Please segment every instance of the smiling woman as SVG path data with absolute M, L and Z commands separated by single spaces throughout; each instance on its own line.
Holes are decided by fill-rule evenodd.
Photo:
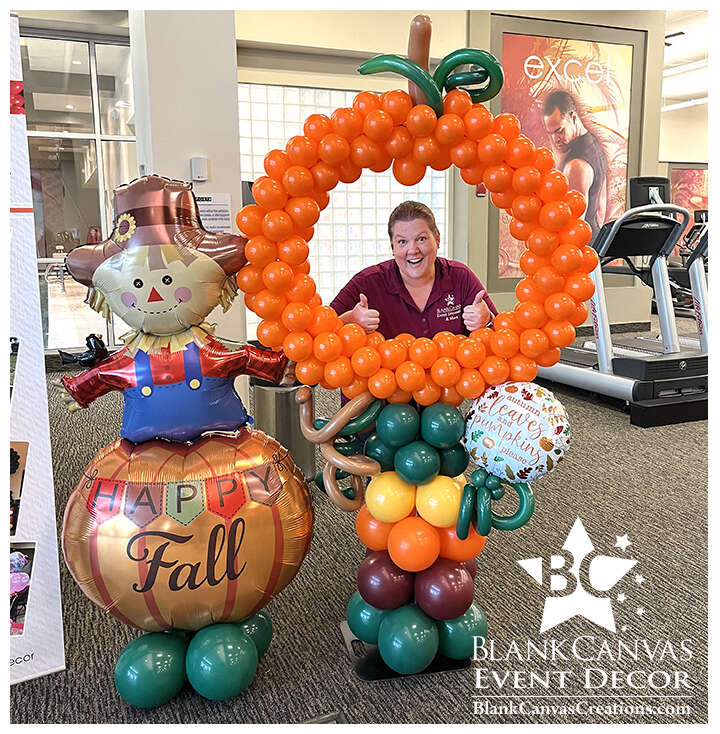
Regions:
M 388 339 L 406 333 L 416 337 L 431 337 L 442 331 L 464 334 L 489 325 L 497 311 L 481 283 L 468 267 L 461 263 L 437 257 L 440 234 L 431 210 L 419 202 L 405 201 L 393 210 L 388 221 L 388 231 L 393 259 L 366 268 L 353 277 L 331 303 L 343 322 L 359 324 L 368 334 L 378 329 Z

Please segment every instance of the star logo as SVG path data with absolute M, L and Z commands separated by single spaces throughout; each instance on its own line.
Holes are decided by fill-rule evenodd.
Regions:
M 578 516 L 563 545 L 562 549 L 572 556 L 572 563 L 563 555 L 552 555 L 549 564 L 550 569 L 549 582 L 551 595 L 546 598 L 541 625 L 541 633 L 577 616 L 582 617 L 612 632 L 616 632 L 611 597 L 590 593 L 582 584 L 581 574 L 595 592 L 608 592 L 637 564 L 636 560 L 598 554 Z M 537 583 L 543 586 L 543 569 L 545 560 L 541 557 L 516 561 Z M 556 592 L 566 592 L 560 596 Z
M 454 294 L 448 294 L 445 299 L 446 301 L 446 305 L 451 306 L 453 306 L 455 302 L 455 298 Z

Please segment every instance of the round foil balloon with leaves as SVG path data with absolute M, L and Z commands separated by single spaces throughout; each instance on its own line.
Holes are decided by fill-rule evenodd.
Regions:
M 467 448 L 474 461 L 493 474 L 513 482 L 524 482 L 533 481 L 553 470 L 562 459 L 570 444 L 570 424 L 564 407 L 549 390 L 531 382 L 506 382 L 488 390 L 479 398 L 474 401 L 467 417 L 465 438 Z

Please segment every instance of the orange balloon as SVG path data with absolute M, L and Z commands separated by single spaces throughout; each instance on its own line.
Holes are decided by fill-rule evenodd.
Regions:
M 379 143 L 375 142 L 365 135 L 360 135 L 350 142 L 350 159 L 352 163 L 361 168 L 368 168 L 378 163 L 381 158 L 383 150 Z
M 496 165 L 500 163 L 504 160 L 507 149 L 507 142 L 504 137 L 496 133 L 490 133 L 479 140 L 477 147 L 477 155 L 479 160 L 486 165 Z
M 255 205 L 247 205 L 240 210 L 236 217 L 236 223 L 241 232 L 248 237 L 251 237 L 262 234 L 262 224 L 264 216 L 267 212 L 262 207 Z
M 277 180 L 281 181 L 284 173 L 292 164 L 286 152 L 276 149 L 271 151 L 264 157 L 264 168 L 268 176 Z
M 469 338 L 461 342 L 458 346 L 456 352 L 456 358 L 461 367 L 466 368 L 475 368 L 480 366 L 486 357 L 486 349 L 481 339 L 477 338 Z
M 541 257 L 537 255 L 530 250 L 525 250 L 522 254 L 519 261 L 520 266 L 523 272 L 529 275 L 534 275 L 541 267 L 550 266 L 550 260 L 546 257 Z
M 515 312 L 508 310 L 498 313 L 493 322 L 495 331 L 502 329 L 510 329 L 518 333 L 522 330 L 515 317 Z
M 438 557 L 440 552 L 440 539 L 437 529 L 419 516 L 410 516 L 394 524 L 388 536 L 388 551 L 393 563 L 403 570 L 414 572 L 418 572 L 430 567 Z
M 335 166 L 323 160 L 321 160 L 310 169 L 313 179 L 314 189 L 322 191 L 330 191 L 338 184 L 339 180 L 338 170 Z
M 465 128 L 463 120 L 459 115 L 450 113 L 442 115 L 438 120 L 434 133 L 435 137 L 440 144 L 448 146 L 454 146 L 461 142 L 465 135 Z
M 326 331 L 315 335 L 313 343 L 313 354 L 319 361 L 327 363 L 337 359 L 342 353 L 342 343 L 338 335 L 333 332 Z
M 599 265 L 599 258 L 596 251 L 591 247 L 585 245 L 582 249 L 583 257 L 583 263 L 579 269 L 581 272 L 589 274 Z
M 245 293 L 255 294 L 262 290 L 264 286 L 262 276 L 263 271 L 259 268 L 252 265 L 245 265 L 238 273 L 236 277 L 236 281 L 239 288 Z
M 413 391 L 413 399 L 420 405 L 427 406 L 439 401 L 442 394 L 442 388 L 436 384 L 433 380 L 426 372 L 425 381 L 422 387 Z
M 275 242 L 283 240 L 287 238 L 292 234 L 295 226 L 291 217 L 285 210 L 271 210 L 264 216 L 262 224 L 262 233 L 269 239 Z
M 378 331 L 375 331 L 367 335 L 367 343 L 366 341 L 368 347 L 377 348 L 381 343 L 385 341 L 385 337 Z
M 404 332 L 398 335 L 394 338 L 401 342 L 407 348 L 415 341 L 415 337 L 409 333 Z
M 440 147 L 436 139 L 432 136 L 416 138 L 414 142 L 412 156 L 415 161 L 424 166 L 430 165 L 440 156 Z
M 330 119 L 326 115 L 320 114 L 311 114 L 306 120 L 303 127 L 303 131 L 306 137 L 317 142 L 323 138 L 324 136 L 332 131 L 332 127 Z
M 536 378 L 538 369 L 535 360 L 522 355 L 517 355 L 509 359 L 510 379 L 517 382 L 531 382 Z
M 328 361 L 324 369 L 324 378 L 327 384 L 333 389 L 344 387 L 349 385 L 353 382 L 354 375 L 350 361 L 347 357 L 341 356 L 331 361 Z
M 255 312 L 254 302 L 255 294 L 247 293 L 244 296 L 244 302 L 247 308 L 254 312 Z
M 378 351 L 370 346 L 358 348 L 352 355 L 351 360 L 353 369 L 356 374 L 362 377 L 369 377 L 381 369 L 382 360 Z
M 395 523 L 388 523 L 382 522 L 374 518 L 370 513 L 366 505 L 363 505 L 356 516 L 355 526 L 358 537 L 363 544 L 371 550 L 376 551 L 386 550 L 388 545 L 388 536 Z
M 315 200 L 309 197 L 295 197 L 290 199 L 285 206 L 285 210 L 290 216 L 295 226 L 301 228 L 312 226 L 318 221 L 320 214 L 320 208 L 318 204 Z
M 413 105 L 412 99 L 408 93 L 401 90 L 393 90 L 382 95 L 381 100 L 381 106 L 383 110 L 390 115 L 395 125 L 400 125 L 404 123 Z
M 570 207 L 571 215 L 575 218 L 581 217 L 585 212 L 587 202 L 583 194 L 575 190 L 570 190 L 563 196 L 562 200 Z
M 324 210 L 328 205 L 330 201 L 329 194 L 325 191 L 318 189 L 314 189 L 310 195 L 313 200 L 317 203 L 320 210 Z M 304 227 L 299 229 L 305 229 Z M 296 231 L 298 229 L 296 226 Z
M 538 328 L 528 328 L 521 332 L 519 338 L 519 349 L 522 354 L 532 359 L 534 359 L 549 349 L 551 345 L 547 336 L 543 331 Z
M 459 341 L 456 335 L 448 331 L 437 332 L 432 338 L 432 342 L 438 347 L 438 356 L 455 357 L 455 355 Z
M 551 293 L 545 300 L 544 305 L 545 310 L 548 316 L 552 320 L 569 320 L 575 313 L 577 304 L 570 296 L 563 292 Z
M 330 306 L 322 305 L 312 308 L 312 321 L 307 330 L 311 335 L 316 336 L 324 332 L 333 332 L 337 323 L 337 314 Z M 340 347 L 342 348 L 341 342 Z
M 539 227 L 533 230 L 527 240 L 527 247 L 536 254 L 543 257 L 551 255 L 558 245 L 559 241 L 559 235 Z
M 373 110 L 376 110 L 380 108 L 380 97 L 375 93 L 368 91 L 363 91 L 356 95 L 353 101 L 353 109 L 357 112 L 364 116 L 368 114 Z
M 318 154 L 320 159 L 328 165 L 335 166 L 348 159 L 350 152 L 350 148 L 348 140 L 341 135 L 333 132 L 327 134 L 319 141 L 318 148 Z
M 284 338 L 282 346 L 285 353 L 292 361 L 299 362 L 307 359 L 312 356 L 313 346 L 313 338 L 307 331 L 298 331 L 296 332 L 291 332 Z
M 315 283 L 309 275 L 299 273 L 294 275 L 289 289 L 284 294 L 289 302 L 300 302 L 307 303 L 312 296 L 315 295 L 316 289 Z
M 345 183 L 351 183 L 359 179 L 362 173 L 362 168 L 356 166 L 349 158 L 337 166 L 339 178 L 339 180 Z
M 542 266 L 534 273 L 532 277 L 533 282 L 539 291 L 545 296 L 558 291 L 562 289 L 565 281 L 562 275 L 551 266 Z
M 316 141 L 303 135 L 304 136 L 293 136 L 288 141 L 285 149 L 292 163 L 309 168 L 317 162 L 318 158 L 318 146 Z
M 568 181 L 565 175 L 559 171 L 552 169 L 543 175 L 537 192 L 538 196 L 546 203 L 561 201 L 568 192 Z
M 281 294 L 273 292 L 268 289 L 263 289 L 255 295 L 253 304 L 254 306 L 253 311 L 263 319 L 268 319 L 275 320 L 280 319 L 282 313 L 287 304 L 285 297 Z
M 472 369 L 466 368 L 461 371 L 456 387 L 457 391 L 462 398 L 472 400 L 480 396 L 484 392 L 486 387 L 484 379 L 481 373 L 476 369 Z
M 507 163 L 515 169 L 525 166 L 529 166 L 534 162 L 535 154 L 535 147 L 532 141 L 523 135 L 519 135 L 513 139 L 505 138 L 509 140 L 505 159 Z
M 338 336 L 340 337 L 343 347 L 342 352 L 344 356 L 352 357 L 353 353 L 366 344 L 367 338 L 365 331 L 358 324 L 350 323 L 342 326 L 338 331 Z
M 408 348 L 408 358 L 417 363 L 425 369 L 430 369 L 440 353 L 437 344 L 428 338 L 422 337 L 415 340 Z
M 433 364 L 431 368 L 431 377 L 436 384 L 441 387 L 448 387 L 456 384 L 459 377 L 461 369 L 459 364 L 454 358 L 448 357 L 439 357 Z
M 312 386 L 318 383 L 324 376 L 324 364 L 314 357 L 309 358 L 298 362 L 295 368 L 295 373 L 298 380 L 303 384 Z
M 569 321 L 565 320 L 551 320 L 544 325 L 543 330 L 546 334 L 552 346 L 562 348 L 567 346 L 572 343 L 575 338 L 575 329 Z
M 385 143 L 385 151 L 395 159 L 403 158 L 411 154 L 413 147 L 413 138 L 409 131 L 403 126 L 399 126 L 394 128 L 389 138 Z
M 490 336 L 490 348 L 495 355 L 506 359 L 515 355 L 519 348 L 519 337 L 517 333 L 510 329 L 499 329 Z
M 407 354 L 407 347 L 396 339 L 389 339 L 380 344 L 377 349 L 381 357 L 381 366 L 394 371 L 400 364 L 406 360 Z
M 485 170 L 483 176 L 483 182 L 488 190 L 492 192 L 499 192 L 511 190 L 512 177 L 514 172 L 512 168 L 505 163 L 501 163 L 496 165 L 488 165 Z
M 488 327 L 484 327 L 473 331 L 470 335 L 470 339 L 479 339 L 482 343 L 488 351 L 490 347 L 490 343 L 489 341 L 492 334 L 494 333 L 492 329 Z
M 362 133 L 363 118 L 356 110 L 348 108 L 338 108 L 331 114 L 331 122 L 334 132 L 342 136 L 348 141 L 353 139 Z
M 561 274 L 568 274 L 580 269 L 583 263 L 583 253 L 580 248 L 570 244 L 560 244 L 553 252 L 551 258 L 551 262 L 554 268 Z
M 522 221 L 512 218 L 509 227 L 510 234 L 516 239 L 522 241 L 526 241 L 538 226 L 538 222 L 536 220 L 530 221 Z
M 392 134 L 394 126 L 393 118 L 386 112 L 380 109 L 375 109 L 367 113 L 363 125 L 363 130 L 366 136 L 374 141 L 379 143 L 387 141 Z
M 282 261 L 292 266 L 297 266 L 306 261 L 309 253 L 309 249 L 305 240 L 295 235 L 278 243 L 277 248 L 278 257 Z
M 569 275 L 565 280 L 563 291 L 569 295 L 578 303 L 586 301 L 591 298 L 594 293 L 595 287 L 591 278 L 586 273 L 575 273 Z
M 422 366 L 416 362 L 407 360 L 401 363 L 395 370 L 396 381 L 399 388 L 404 391 L 412 392 L 421 389 L 425 384 L 425 372 Z
M 477 161 L 477 145 L 471 140 L 465 139 L 450 149 L 450 158 L 453 164 L 460 169 L 464 168 L 468 168 L 474 165 Z
M 543 173 L 550 171 L 554 167 L 555 163 L 552 153 L 547 147 L 541 147 L 536 149 L 534 161 L 533 165 Z
M 479 369 L 480 373 L 487 384 L 492 385 L 497 385 L 507 381 L 510 373 L 510 369 L 506 360 L 498 356 L 491 355 L 487 357 Z
M 245 256 L 250 264 L 261 269 L 277 259 L 277 248 L 275 244 L 267 238 L 262 235 L 258 235 L 249 239 L 245 246 Z
M 560 348 L 552 347 L 549 350 L 538 356 L 535 360 L 538 366 L 549 367 L 555 364 L 559 361 L 561 354 Z
M 512 186 L 516 193 L 529 196 L 536 193 L 542 178 L 541 172 L 535 166 L 522 166 L 514 171 L 512 179 Z
M 517 195 L 512 202 L 512 214 L 518 221 L 529 222 L 537 220 L 539 214 L 543 206 L 542 202 L 537 196 Z
M 258 205 L 268 210 L 282 209 L 287 201 L 288 194 L 282 183 L 272 178 L 266 176 L 262 176 L 255 181 L 252 187 L 252 193 L 254 198 Z
M 460 169 L 460 174 L 463 181 L 469 185 L 474 186 L 482 183 L 486 166 L 483 162 L 478 160 L 472 166 Z
M 446 387 L 443 387 L 440 399 L 440 402 L 452 405 L 458 407 L 463 402 L 464 398 L 458 391 L 455 386 L 450 386 Z
M 475 104 L 465 114 L 463 120 L 465 131 L 467 138 L 473 141 L 479 141 L 490 133 L 492 128 L 492 116 L 485 106 L 481 104 Z
M 389 398 L 397 389 L 397 385 L 394 373 L 390 370 L 386 368 L 381 368 L 368 378 L 368 389 L 376 398 L 383 399 Z
M 581 247 L 588 244 L 592 238 L 592 231 L 590 225 L 582 219 L 571 219 L 570 223 L 560 231 L 560 242 Z
M 533 301 L 541 303 L 544 301 L 545 294 L 538 289 L 531 277 L 527 277 L 517 283 L 515 290 L 517 299 L 521 302 L 528 302 Z
M 538 219 L 540 226 L 552 232 L 558 232 L 566 227 L 569 223 L 571 218 L 571 214 L 569 206 L 561 201 L 553 201 L 544 205 L 541 210 Z
M 516 304 L 514 311 L 518 325 L 524 329 L 540 328 L 547 320 L 543 305 L 536 301 L 528 301 Z
M 430 135 L 433 131 L 437 122 L 437 117 L 433 109 L 427 105 L 423 104 L 413 106 L 406 118 L 405 124 L 411 134 L 415 137 L 424 137 Z
M 257 337 L 260 342 L 266 346 L 271 347 L 281 346 L 285 338 L 288 334 L 288 331 L 279 320 L 262 320 L 257 328 Z
M 310 195 L 314 187 L 314 181 L 310 169 L 304 166 L 292 165 L 283 173 L 282 183 L 289 195 L 294 197 Z
M 274 293 L 283 293 L 289 289 L 293 281 L 294 275 L 290 266 L 283 262 L 275 261 L 266 265 L 262 272 L 263 283 L 268 290 Z
M 322 300 L 319 294 L 315 293 L 307 300 L 307 304 L 311 307 L 311 309 L 317 306 L 322 305 Z
M 503 191 L 491 193 L 491 202 L 499 209 L 506 209 L 511 208 L 517 195 L 511 187 L 510 189 Z
M 471 525 L 466 540 L 461 540 L 457 537 L 455 526 L 451 526 L 443 528 L 436 528 L 440 541 L 440 551 L 439 556 L 461 563 L 475 558 L 483 550 L 487 537 L 479 535 Z
M 567 318 L 571 324 L 576 327 L 584 324 L 588 317 L 588 308 L 584 303 L 580 303 L 576 305 L 576 309 L 573 315 Z
M 398 388 L 392 395 L 387 398 L 388 403 L 409 403 L 412 399 L 412 393 Z
M 520 135 L 520 123 L 518 117 L 511 113 L 501 113 L 494 118 L 492 126 L 492 132 L 501 135 L 506 141 L 512 141 Z
M 443 100 L 443 107 L 444 113 L 451 113 L 462 117 L 469 112 L 473 105 L 472 100 L 468 92 L 462 89 L 453 89 L 446 94 Z
M 393 174 L 398 182 L 406 186 L 411 186 L 416 184 L 424 178 L 426 170 L 425 166 L 420 164 L 410 155 L 393 161 Z
M 342 392 L 349 400 L 363 393 L 368 391 L 367 378 L 360 377 L 356 375 L 350 384 L 342 388 Z

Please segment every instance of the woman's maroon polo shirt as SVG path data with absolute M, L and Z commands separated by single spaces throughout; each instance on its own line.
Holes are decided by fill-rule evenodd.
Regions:
M 380 316 L 379 331 L 387 338 L 392 338 L 401 333 L 409 333 L 416 337 L 433 337 L 437 332 L 448 331 L 458 334 L 467 333 L 462 317 L 463 307 L 472 304 L 477 293 L 485 289 L 473 272 L 464 264 L 438 257 L 435 263 L 435 279 L 430 295 L 423 311 L 419 310 L 404 284 L 397 265 L 393 259 L 369 267 L 356 274 L 341 290 L 330 305 L 340 315 L 354 308 L 362 292 L 367 296 L 369 308 L 378 310 Z M 493 314 L 497 314 L 497 310 L 487 294 L 483 298 Z

